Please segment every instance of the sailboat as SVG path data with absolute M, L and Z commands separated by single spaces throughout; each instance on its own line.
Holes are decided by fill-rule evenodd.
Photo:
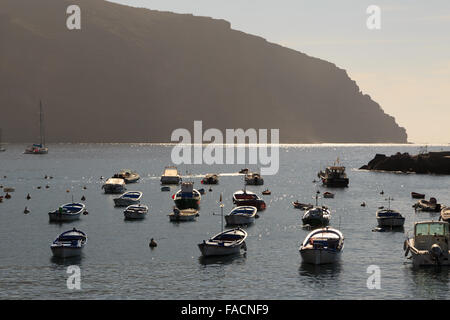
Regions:
M 2 129 L 0 129 L 0 152 L 3 152 L 7 150 L 2 146 Z
M 48 153 L 48 149 L 45 145 L 45 140 L 43 122 L 42 102 L 40 100 L 40 143 L 38 144 L 34 144 L 31 146 L 27 147 L 24 153 L 27 154 L 46 154 Z

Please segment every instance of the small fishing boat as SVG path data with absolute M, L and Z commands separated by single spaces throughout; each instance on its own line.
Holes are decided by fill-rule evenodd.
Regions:
M 294 208 L 303 210 L 307 210 L 313 208 L 313 205 L 311 204 L 302 203 L 297 201 L 293 202 L 292 203 L 294 207 Z
M 414 192 L 411 192 L 411 197 L 415 199 L 423 199 L 425 198 L 425 194 L 418 193 Z
M 334 198 L 334 194 L 330 192 L 324 192 L 323 195 L 324 198 Z
M 126 189 L 124 180 L 120 178 L 109 178 L 102 187 L 102 189 L 104 189 L 105 194 L 116 194 L 123 193 Z
M 322 180 L 323 185 L 329 187 L 348 187 L 349 181 L 349 180 L 346 173 L 345 172 L 345 167 L 343 166 L 339 166 L 335 164 L 335 165 L 327 167 L 325 171 L 321 171 L 318 173 L 318 177 Z M 339 160 L 337 160 L 337 163 L 339 163 Z
M 198 211 L 198 210 L 190 208 L 191 209 L 185 209 L 181 210 L 175 207 L 174 208 L 172 213 L 168 215 L 171 222 L 175 222 L 194 221 L 199 216 Z
M 190 208 L 195 209 L 199 209 L 200 199 L 201 201 L 201 195 L 199 191 L 193 188 L 193 182 L 183 182 L 181 185 L 181 189 L 174 195 L 172 197 L 174 200 L 176 207 L 181 210 Z
M 325 206 L 319 206 L 318 203 L 318 197 L 319 192 L 318 190 L 315 197 L 316 201 L 316 204 L 305 212 L 302 218 L 302 221 L 304 225 L 308 225 L 314 227 L 321 226 L 325 226 L 329 224 L 329 219 L 330 221 L 331 215 L 330 210 Z
M 82 203 L 69 203 L 61 206 L 56 210 L 48 213 L 50 221 L 64 222 L 69 221 L 77 220 L 79 219 L 81 214 L 83 214 L 86 210 L 86 206 Z
M 15 188 L 13 187 L 4 187 L 3 190 L 5 192 L 15 192 Z
M 83 247 L 84 247 L 87 241 L 87 237 L 85 233 L 74 228 L 73 229 L 62 233 L 55 239 L 50 247 L 52 252 L 55 257 L 65 258 L 79 256 L 81 255 Z
M 160 179 L 161 184 L 179 184 L 181 180 L 181 176 L 180 176 L 176 167 L 174 166 L 166 166 L 164 172 Z
M 264 180 L 261 176 L 260 174 L 251 172 L 247 172 L 244 179 L 247 186 L 248 185 L 262 185 L 264 184 Z
M 450 207 L 443 207 L 440 214 L 440 220 L 447 222 L 450 222 Z
M 328 227 L 320 229 L 317 229 L 308 234 L 299 249 L 303 262 L 317 265 L 321 264 L 328 264 L 338 262 L 341 256 L 344 248 L 344 235 L 338 230 L 333 228 Z
M 412 257 L 413 266 L 436 265 L 450 265 L 450 260 L 449 243 L 450 239 L 449 232 L 449 223 L 442 221 L 423 221 L 414 223 L 414 237 L 405 240 L 403 248 L 405 252 L 405 258 L 410 252 Z
M 324 206 L 320 207 L 321 206 L 315 206 L 312 208 L 307 210 L 304 214 L 302 218 L 302 221 L 304 225 L 308 225 L 316 227 L 317 226 L 324 226 L 328 225 L 331 217 L 331 214 L 328 208 Z
M 201 181 L 202 184 L 218 184 L 219 180 L 218 179 L 218 175 L 216 174 L 206 174 L 206 175 Z
M 142 197 L 143 193 L 139 191 L 128 191 L 123 194 L 118 198 L 114 199 L 115 206 L 120 207 L 126 207 L 132 205 L 139 204 Z
M 388 209 L 381 209 L 376 212 L 376 216 L 378 224 L 378 227 L 403 227 L 405 220 L 405 218 L 397 211 L 390 208 L 390 201 L 392 200 L 390 197 L 388 198 L 389 202 Z
M 422 199 L 424 200 L 420 200 L 415 204 L 412 207 L 419 211 L 436 212 L 440 212 L 441 210 L 441 204 L 438 204 L 436 198 L 432 197 L 431 197 L 429 201 Z
M 271 191 L 268 189 L 265 190 L 261 192 L 263 193 L 261 194 L 266 195 L 271 195 Z
M 137 219 L 144 219 L 146 216 L 148 212 L 148 206 L 140 204 L 136 204 L 138 205 L 131 205 L 127 207 L 124 211 L 124 215 L 125 219 L 130 219 L 128 220 Z
M 253 206 L 240 206 L 232 209 L 232 210 L 229 214 L 225 216 L 225 220 L 228 226 L 229 225 L 245 225 L 253 223 L 255 221 L 255 217 L 257 212 L 257 208 Z
M 245 242 L 248 235 L 246 231 L 240 228 L 236 228 L 234 229 L 226 230 L 219 233 L 208 240 L 204 240 L 202 243 L 198 244 L 198 246 L 203 256 L 220 256 L 236 254 L 240 253 L 240 249 L 246 250 L 247 248 Z
M 45 145 L 45 136 L 44 132 L 43 119 L 42 102 L 40 100 L 40 143 L 38 144 L 34 144 L 26 148 L 27 149 L 23 152 L 26 154 L 46 154 L 48 153 L 48 149 Z
M 132 183 L 136 183 L 140 178 L 140 175 L 136 172 L 132 170 L 128 169 L 122 169 L 120 172 L 113 175 L 113 178 L 120 178 L 124 180 L 126 184 Z
M 262 200 L 259 196 L 252 192 L 248 191 L 244 189 L 245 190 L 240 190 L 235 192 L 233 195 L 233 203 L 237 206 L 251 206 L 256 207 L 258 211 L 261 211 L 266 209 L 266 204 L 263 199 Z

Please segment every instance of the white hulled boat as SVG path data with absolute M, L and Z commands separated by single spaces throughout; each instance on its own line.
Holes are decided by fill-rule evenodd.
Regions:
M 42 104 L 40 100 L 40 143 L 38 144 L 34 144 L 26 148 L 25 152 L 23 153 L 28 154 L 46 154 L 48 153 L 48 149 L 45 145 L 45 136 L 43 122 L 43 117 Z
M 332 228 L 326 227 L 327 228 L 317 229 L 308 234 L 301 246 L 300 245 L 299 251 L 304 262 L 314 264 L 324 264 L 335 263 L 340 259 L 344 246 L 344 237 L 340 231 Z
M 166 166 L 164 172 L 160 179 L 161 184 L 179 184 L 181 180 L 181 176 L 180 176 L 176 167 L 174 166 Z
M 225 216 L 225 220 L 228 226 L 229 225 L 244 225 L 253 223 L 255 221 L 255 217 L 257 212 L 257 208 L 253 206 L 238 206 L 240 207 L 233 208 L 231 212 L 227 215 Z
M 54 241 L 51 246 L 51 251 L 55 257 L 65 258 L 79 256 L 81 255 L 83 247 L 84 247 L 87 241 L 87 237 L 85 233 L 81 231 L 74 229 L 65 232 L 58 236 Z
M 175 222 L 194 221 L 199 214 L 198 215 L 198 210 L 190 208 L 181 210 L 175 207 L 174 207 L 173 211 L 169 216 L 170 221 Z
M 62 222 L 78 220 L 79 219 L 81 214 L 85 213 L 85 205 L 81 203 L 69 203 L 61 206 L 56 210 L 48 213 L 50 221 Z
M 413 265 L 415 266 L 434 265 L 449 265 L 450 261 L 449 242 L 450 238 L 449 231 L 449 223 L 442 221 L 422 221 L 414 223 L 414 235 L 412 238 L 405 240 L 404 244 L 405 256 L 411 253 Z
M 136 204 L 138 205 L 131 205 L 126 208 L 124 212 L 124 215 L 125 219 L 144 219 L 146 216 L 148 212 L 148 206 L 140 204 Z
M 242 249 L 246 250 L 245 240 L 247 237 L 247 232 L 240 228 L 234 228 L 236 229 L 225 230 L 214 236 L 208 240 L 204 240 L 202 243 L 198 244 L 198 246 L 203 256 L 218 256 L 235 254 L 240 253 L 241 248 Z
M 139 191 L 128 191 L 123 194 L 118 198 L 114 199 L 115 206 L 120 207 L 127 207 L 127 206 L 139 204 L 142 197 L 143 193 Z
M 122 193 L 126 190 L 125 183 L 124 179 L 120 178 L 109 178 L 102 187 L 102 189 L 104 189 L 105 194 L 117 194 Z

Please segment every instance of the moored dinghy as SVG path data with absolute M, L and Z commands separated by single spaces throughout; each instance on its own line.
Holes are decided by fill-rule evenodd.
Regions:
M 56 238 L 53 242 L 51 246 L 51 251 L 55 257 L 65 258 L 79 256 L 81 255 L 83 247 L 84 247 L 87 241 L 87 237 L 85 233 L 79 230 L 74 229 L 64 232 Z
M 185 209 L 181 210 L 175 207 L 174 207 L 173 211 L 169 216 L 170 221 L 174 222 L 195 221 L 196 217 L 198 217 L 198 210 L 190 208 L 191 209 Z
M 240 253 L 241 249 L 247 250 L 246 249 L 245 241 L 248 235 L 246 231 L 240 228 L 237 228 L 223 231 L 202 243 L 198 244 L 198 246 L 203 256 L 219 256 L 235 254 Z
M 146 216 L 148 212 L 148 206 L 140 204 L 136 204 L 138 205 L 131 205 L 126 208 L 124 212 L 124 215 L 125 219 L 144 219 Z
M 244 189 L 245 190 L 240 190 L 235 192 L 233 195 L 233 203 L 237 205 L 238 206 L 252 206 L 256 207 L 258 211 L 261 211 L 266 209 L 266 204 L 263 199 L 262 200 L 259 196 L 252 192 L 248 191 Z
M 71 221 L 79 219 L 81 214 L 85 213 L 85 205 L 81 203 L 69 203 L 61 206 L 56 210 L 48 213 L 50 221 L 55 221 L 60 222 Z
M 255 217 L 257 212 L 257 208 L 253 206 L 241 206 L 239 207 L 233 208 L 231 212 L 227 215 L 225 216 L 225 220 L 228 226 L 229 225 L 244 225 L 253 223 L 255 221 Z
M 120 196 L 119 198 L 115 198 L 114 200 L 115 206 L 120 207 L 124 207 L 132 205 L 139 204 L 143 193 L 139 191 L 128 191 Z
M 340 259 L 344 246 L 344 237 L 339 230 L 333 228 L 325 227 L 327 228 L 317 229 L 308 234 L 299 249 L 302 259 L 305 263 L 318 264 L 324 264 L 335 263 Z
M 379 228 L 380 227 L 403 227 L 405 220 L 405 218 L 397 211 L 390 208 L 390 201 L 394 199 L 390 198 L 386 199 L 389 201 L 388 209 L 381 209 L 376 212 L 376 216 Z
M 140 175 L 136 172 L 132 170 L 128 169 L 123 169 L 118 173 L 114 174 L 113 178 L 119 178 L 124 179 L 124 180 L 126 184 L 131 183 L 135 183 L 140 179 Z
M 125 184 L 125 180 L 121 178 L 109 178 L 102 187 L 102 189 L 104 189 L 105 194 L 116 194 L 123 193 L 126 189 Z
M 161 184 L 179 184 L 181 180 L 181 176 L 180 176 L 176 167 L 174 166 L 166 166 L 164 172 L 160 179 Z

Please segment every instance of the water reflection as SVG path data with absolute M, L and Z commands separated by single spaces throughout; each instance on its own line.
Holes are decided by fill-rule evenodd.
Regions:
M 79 256 L 64 258 L 52 256 L 50 260 L 52 264 L 54 264 L 58 266 L 64 266 L 77 265 L 81 265 L 82 257 L 83 256 Z
M 318 265 L 302 262 L 299 268 L 299 272 L 300 276 L 316 277 L 323 278 L 333 278 L 336 276 L 338 276 L 341 270 L 341 264 L 339 263 L 335 263 Z
M 440 299 L 444 295 L 448 297 L 448 291 L 449 287 L 448 284 L 450 272 L 449 266 L 414 266 L 408 263 L 406 271 L 407 275 L 412 277 L 412 286 L 409 287 L 412 292 L 414 297 L 418 297 L 422 299 Z
M 204 266 L 213 265 L 226 265 L 231 264 L 237 262 L 244 262 L 246 257 L 246 253 L 240 254 L 242 253 L 236 253 L 236 254 L 224 256 L 215 256 L 205 257 L 203 256 L 199 257 L 199 263 Z

